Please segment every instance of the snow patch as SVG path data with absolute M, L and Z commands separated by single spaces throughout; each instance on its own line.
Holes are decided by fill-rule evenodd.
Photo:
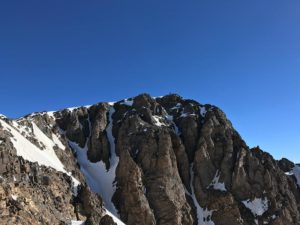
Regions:
M 183 118 L 191 116 L 196 116 L 196 114 L 192 113 L 183 113 L 179 116 Z
M 205 117 L 205 116 L 207 112 L 206 108 L 204 107 L 206 106 L 201 106 L 199 107 L 200 111 L 200 115 L 203 117 Z
M 254 200 L 250 200 L 250 199 L 242 201 L 246 208 L 250 209 L 253 215 L 256 216 L 260 216 L 264 214 L 268 209 L 268 200 L 267 198 L 263 199 L 259 198 L 255 198 Z
M 174 127 L 175 132 L 179 137 L 180 133 L 179 129 L 174 121 L 174 119 L 172 115 L 167 114 L 166 117 L 166 118 Z
M 18 197 L 19 196 L 13 194 L 11 195 L 12 199 L 16 201 Z
M 174 107 L 170 108 L 170 110 L 177 110 L 182 107 L 182 104 L 181 103 L 177 103 Z
M 227 191 L 226 187 L 225 186 L 224 181 L 223 183 L 219 182 L 220 177 L 220 173 L 218 169 L 211 183 L 207 188 L 208 188 L 212 187 L 213 189 L 223 191 Z
M 123 105 L 130 106 L 131 107 L 132 106 L 134 101 L 133 100 L 129 100 L 125 99 L 124 102 L 119 103 Z
M 71 107 L 67 108 L 68 110 L 72 112 L 73 111 L 76 109 L 83 108 L 87 108 L 87 109 L 91 107 L 91 105 L 87 105 L 85 106 Z
M 79 221 L 71 220 L 71 225 L 84 225 L 85 222 L 83 221 Z
M 160 127 L 163 126 L 167 126 L 162 122 L 161 121 L 162 118 L 159 116 L 154 115 L 154 116 L 151 117 L 155 120 L 154 121 L 155 125 Z
M 55 119 L 55 116 L 54 115 L 55 111 L 50 111 L 46 112 L 47 115 L 53 119 Z
M 300 166 L 296 165 L 290 172 L 284 173 L 287 175 L 291 175 L 295 176 L 295 177 L 297 181 L 297 184 L 300 188 Z
M 173 125 L 174 129 L 176 134 L 180 135 L 179 129 L 178 128 L 174 121 L 173 116 L 168 114 L 164 116 L 165 117 L 154 115 L 152 116 L 155 125 L 160 127 L 165 126 L 167 127 L 171 125 L 169 124 Z

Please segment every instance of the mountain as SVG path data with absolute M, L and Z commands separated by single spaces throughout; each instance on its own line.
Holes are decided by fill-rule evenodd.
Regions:
M 1 224 L 39 224 L 64 225 L 68 224 L 103 225 L 125 224 L 130 225 L 217 225 L 300 225 L 300 166 L 286 159 L 277 161 L 269 154 L 256 147 L 250 149 L 220 109 L 212 105 L 203 105 L 193 100 L 184 99 L 176 94 L 153 98 L 147 94 L 142 94 L 135 97 L 112 103 L 100 103 L 90 106 L 65 109 L 60 111 L 35 113 L 13 120 L 0 115 L 0 214 Z

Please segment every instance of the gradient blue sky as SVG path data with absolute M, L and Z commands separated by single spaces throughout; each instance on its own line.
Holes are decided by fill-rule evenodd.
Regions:
M 192 98 L 204 103 L 214 104 L 222 108 L 250 147 L 257 145 L 273 154 L 277 158 L 284 156 L 300 163 L 300 140 L 299 136 L 300 116 L 300 0 L 294 0 L 206 0 L 188 1 L 164 0 L 138 1 L 94 0 L 89 1 L 69 0 L 33 0 L 20 1 L 10 0 L 0 2 L 0 112 L 10 117 L 18 117 L 33 111 L 53 110 L 71 106 L 85 105 L 103 101 L 117 100 L 144 92 L 157 96 L 175 92 L 186 98 Z

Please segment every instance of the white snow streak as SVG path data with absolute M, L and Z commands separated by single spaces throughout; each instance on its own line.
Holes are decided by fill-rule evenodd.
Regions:
M 211 187 L 216 190 L 224 191 L 228 191 L 227 190 L 225 186 L 224 181 L 223 183 L 219 182 L 220 177 L 220 173 L 218 169 L 211 183 L 208 187 L 208 188 Z
M 194 185 L 193 187 L 194 178 L 193 165 L 192 163 L 190 167 L 191 181 L 190 179 L 191 194 L 189 194 L 192 198 L 197 211 L 197 213 L 198 225 L 215 225 L 213 221 L 211 219 L 211 215 L 212 217 L 213 210 L 203 209 L 199 204 L 196 198 L 194 190 Z

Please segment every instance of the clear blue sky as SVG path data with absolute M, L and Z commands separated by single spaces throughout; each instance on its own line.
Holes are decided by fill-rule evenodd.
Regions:
M 18 117 L 33 111 L 53 110 L 66 107 L 90 104 L 102 101 L 113 101 L 147 92 L 154 96 L 175 92 L 186 98 L 192 98 L 204 103 L 214 104 L 223 109 L 238 131 L 250 146 L 258 145 L 278 158 L 285 156 L 295 161 L 300 162 L 300 4 L 300 0 L 194 0 L 190 1 L 162 0 L 125 0 L 93 0 L 89 1 L 75 0 L 32 0 L 20 1 L 0 1 L 0 112 L 10 117 Z

